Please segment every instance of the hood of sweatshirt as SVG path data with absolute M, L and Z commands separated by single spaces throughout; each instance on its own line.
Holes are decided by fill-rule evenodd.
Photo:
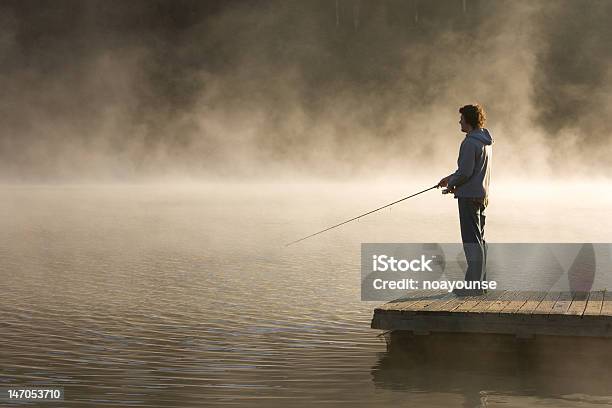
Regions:
M 491 145 L 495 142 L 494 141 L 488 130 L 485 128 L 478 128 L 480 129 L 475 129 L 469 132 L 466 136 L 467 137 L 475 138 L 481 142 L 486 145 Z

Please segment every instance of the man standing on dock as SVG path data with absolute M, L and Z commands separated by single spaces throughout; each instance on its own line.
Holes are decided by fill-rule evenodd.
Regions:
M 468 265 L 465 276 L 466 285 L 471 282 L 472 287 L 477 286 L 473 282 L 481 282 L 486 279 L 486 267 L 487 245 L 484 239 L 485 215 L 485 209 L 488 204 L 488 196 L 492 159 L 492 150 L 493 140 L 488 130 L 484 127 L 486 120 L 485 112 L 482 106 L 476 104 L 463 106 L 459 110 L 461 131 L 467 134 L 461 144 L 458 160 L 458 169 L 452 174 L 444 178 L 438 183 L 438 187 L 447 187 L 449 192 L 453 193 L 458 202 L 460 225 L 464 251 Z M 474 295 L 480 295 L 486 292 L 480 289 L 456 289 L 452 292 L 459 296 Z

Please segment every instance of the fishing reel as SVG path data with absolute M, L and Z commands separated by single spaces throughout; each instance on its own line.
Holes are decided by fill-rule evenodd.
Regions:
M 454 193 L 454 189 L 452 189 L 448 187 L 447 187 L 442 190 L 442 194 L 445 194 Z M 435 187 L 439 188 L 441 187 L 439 184 L 436 186 Z

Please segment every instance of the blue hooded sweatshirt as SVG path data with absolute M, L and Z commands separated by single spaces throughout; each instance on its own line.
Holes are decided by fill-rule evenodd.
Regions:
M 449 188 L 455 187 L 455 198 L 487 198 L 488 194 L 492 161 L 492 146 L 494 141 L 486 128 L 479 128 L 468 132 L 461 144 L 458 160 L 458 168 L 454 174 L 452 174 L 448 182 Z

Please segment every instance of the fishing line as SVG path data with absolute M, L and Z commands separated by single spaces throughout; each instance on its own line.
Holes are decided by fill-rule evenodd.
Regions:
M 438 184 L 434 186 L 413 194 L 400 199 L 373 210 L 367 212 L 332 226 L 312 234 L 286 244 L 285 246 L 289 246 L 322 233 L 338 227 L 373 213 L 408 199 L 433 189 L 441 187 Z

